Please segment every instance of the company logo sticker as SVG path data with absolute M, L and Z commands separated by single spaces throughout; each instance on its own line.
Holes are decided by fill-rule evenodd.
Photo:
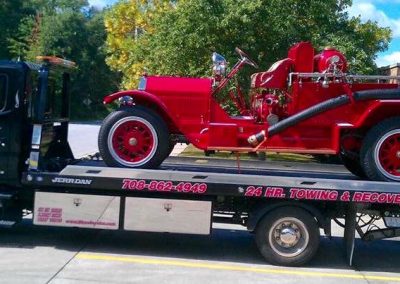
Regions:
M 92 180 L 88 179 L 84 179 L 66 178 L 57 177 L 52 179 L 52 183 L 72 184 L 90 185 L 92 182 Z

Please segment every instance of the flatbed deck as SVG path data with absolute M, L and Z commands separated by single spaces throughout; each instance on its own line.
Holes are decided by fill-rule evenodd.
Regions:
M 271 163 L 255 161 L 242 161 L 240 171 L 233 160 L 182 158 L 170 158 L 158 169 L 153 170 L 141 169 L 109 168 L 105 166 L 102 161 L 82 161 L 74 165 L 68 166 L 59 173 L 39 172 L 28 172 L 24 174 L 23 180 L 26 185 L 55 187 L 69 190 L 73 188 L 112 191 L 123 191 L 131 193 L 146 193 L 156 192 L 166 194 L 175 194 L 239 196 L 269 199 L 320 200 L 329 201 L 392 204 L 400 204 L 400 192 L 398 183 L 368 181 L 359 179 L 349 173 L 341 165 L 326 165 L 299 163 L 277 162 Z

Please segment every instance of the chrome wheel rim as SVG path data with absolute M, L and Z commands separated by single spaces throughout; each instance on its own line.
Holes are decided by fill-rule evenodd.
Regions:
M 269 232 L 268 237 L 269 242 L 273 251 L 279 255 L 285 257 L 294 257 L 300 255 L 307 247 L 309 243 L 309 234 L 307 229 L 304 223 L 297 218 L 289 217 L 285 217 L 279 219 L 273 223 Z

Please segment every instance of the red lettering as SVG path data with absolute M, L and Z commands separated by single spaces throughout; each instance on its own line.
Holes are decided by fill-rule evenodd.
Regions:
M 386 203 L 388 201 L 388 197 L 387 194 L 383 194 L 385 193 L 381 194 L 378 196 L 378 203 Z
M 129 179 L 124 179 L 123 182 L 122 189 L 128 189 L 130 181 Z
M 360 192 L 355 192 L 352 199 L 354 202 L 360 202 L 362 198 L 362 193 Z
M 338 192 L 336 191 L 330 191 L 329 195 L 327 200 L 334 201 L 336 201 L 338 198 Z
M 284 190 L 283 188 L 277 187 L 267 187 L 264 194 L 264 197 L 271 198 L 283 198 L 285 197 Z
M 387 203 L 393 203 L 394 199 L 395 199 L 395 195 L 391 194 L 387 194 Z
M 376 202 L 379 197 L 379 194 L 377 193 L 372 193 L 370 197 L 370 202 Z
M 291 189 L 290 190 L 290 198 L 295 199 L 297 194 L 298 189 L 294 188 L 293 188 Z
M 306 193 L 306 199 L 316 199 L 318 196 L 319 191 L 315 190 L 307 190 Z
M 319 200 L 328 200 L 333 201 L 337 200 L 338 196 L 338 192 L 337 191 L 325 190 L 303 189 L 293 188 L 291 189 L 290 190 L 290 198 L 297 199 Z

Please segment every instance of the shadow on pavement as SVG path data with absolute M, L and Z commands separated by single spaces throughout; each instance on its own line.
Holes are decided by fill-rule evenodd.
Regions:
M 114 254 L 128 256 L 137 256 L 179 258 L 194 260 L 217 261 L 262 265 L 267 264 L 259 253 L 251 233 L 240 230 L 214 229 L 212 236 L 187 235 L 117 231 L 107 231 L 72 228 L 40 227 L 27 222 L 12 229 L 0 230 L 0 247 L 7 247 L 27 249 L 43 246 L 48 246 L 63 250 L 79 251 L 79 249 L 91 253 Z M 395 273 L 400 272 L 400 247 L 397 241 L 386 240 L 367 243 L 357 240 L 355 256 L 355 269 L 359 271 L 380 272 L 388 272 Z M 321 238 L 320 248 L 316 256 L 307 266 L 308 268 L 349 269 L 343 256 L 342 239 L 335 237 L 331 239 Z

